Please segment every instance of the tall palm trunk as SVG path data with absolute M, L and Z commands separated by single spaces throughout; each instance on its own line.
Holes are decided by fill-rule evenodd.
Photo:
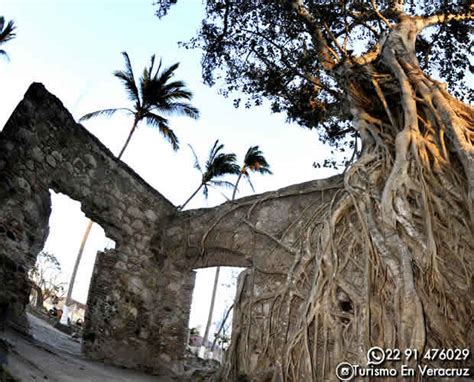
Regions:
M 67 306 L 71 305 L 71 300 L 72 292 L 80 262 L 81 260 L 85 245 L 89 236 L 91 229 L 93 225 L 93 221 L 89 220 L 88 224 L 84 233 L 84 235 L 82 239 L 79 251 L 77 255 L 75 263 L 71 277 L 68 289 L 68 291 L 65 304 Z
M 119 161 L 120 160 L 130 141 L 137 127 L 138 121 L 138 119 L 135 119 L 135 120 L 125 143 L 118 156 Z
M 193 198 L 200 190 L 203 186 L 205 184 L 201 183 L 200 185 L 195 191 L 186 201 L 180 208 L 181 210 L 184 209 L 184 208 Z
M 232 201 L 234 201 L 235 200 L 236 192 L 238 188 L 238 185 L 241 179 L 243 174 L 244 174 L 245 168 L 246 167 L 243 167 L 237 179 L 232 196 Z
M 215 300 L 217 289 L 218 281 L 219 279 L 220 267 L 217 267 L 216 269 L 214 283 L 211 300 L 211 304 L 210 305 L 208 318 L 202 344 L 202 346 L 206 346 L 206 344 L 208 340 L 209 335 L 210 327 L 212 323 L 212 317 L 214 308 Z
M 85 245 L 88 239 L 91 229 L 93 225 L 93 221 L 89 219 L 89 221 L 83 236 L 81 243 L 80 248 L 77 255 L 73 271 L 71 277 L 68 289 L 65 305 L 68 306 L 71 304 L 71 298 L 76 276 L 83 253 Z M 120 152 L 117 158 L 120 160 L 129 144 L 134 133 L 137 127 L 138 121 L 136 118 L 125 143 Z

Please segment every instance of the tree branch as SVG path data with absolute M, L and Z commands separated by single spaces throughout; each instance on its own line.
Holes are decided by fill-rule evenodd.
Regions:
M 469 12 L 456 14 L 457 13 L 448 13 L 438 14 L 426 17 L 417 17 L 419 31 L 427 27 L 439 24 L 444 24 L 448 23 L 452 21 L 463 21 L 474 20 L 474 13 L 470 9 Z
M 388 20 L 379 10 L 374 0 L 370 0 L 375 13 L 379 18 L 381 20 L 386 24 L 389 29 L 391 29 L 393 28 L 391 24 Z
M 296 65 L 291 63 L 288 59 L 285 54 L 285 48 L 279 45 L 260 32 L 246 29 L 243 29 L 243 31 L 257 36 L 263 39 L 268 43 L 272 45 L 280 51 L 280 56 L 281 60 L 286 67 L 288 69 L 292 71 L 294 75 L 299 77 L 326 91 L 331 94 L 335 97 L 339 97 L 342 95 L 340 93 L 322 83 L 320 79 L 311 74 L 304 71 L 302 72 L 297 69 Z M 250 49 L 269 67 L 276 64 L 261 56 L 254 48 Z
M 226 0 L 225 5 L 224 19 L 224 23 L 222 33 L 218 36 L 216 40 L 216 44 L 220 43 L 228 33 L 228 27 L 229 23 L 228 22 L 230 10 L 230 1 L 228 0 Z
M 334 53 L 330 48 L 328 43 L 323 34 L 316 19 L 310 13 L 301 0 L 289 0 L 288 2 L 291 7 L 295 10 L 297 14 L 307 26 L 314 42 L 323 68 L 329 71 L 333 69 L 337 63 L 337 56 L 331 57 Z

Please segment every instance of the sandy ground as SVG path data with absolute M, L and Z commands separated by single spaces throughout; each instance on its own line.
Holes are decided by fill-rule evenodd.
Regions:
M 21 381 L 43 381 L 74 382 L 78 381 L 91 382 L 127 382 L 146 382 L 150 381 L 159 382 L 176 382 L 180 379 L 163 376 L 153 376 L 138 372 L 120 368 L 86 359 L 80 352 L 80 343 L 49 325 L 48 323 L 28 313 L 33 338 L 24 337 L 13 331 L 7 331 L 1 336 L 11 345 L 7 358 L 7 369 L 17 378 Z

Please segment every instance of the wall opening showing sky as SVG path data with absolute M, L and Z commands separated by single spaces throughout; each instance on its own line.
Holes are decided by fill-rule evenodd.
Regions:
M 195 270 L 197 273 L 193 295 L 189 325 L 190 329 L 198 329 L 200 337 L 203 337 L 208 317 L 211 300 L 216 267 L 210 267 Z M 215 302 L 212 322 L 209 334 L 209 341 L 212 342 L 215 334 L 218 330 L 222 322 L 227 311 L 233 304 L 236 292 L 238 275 L 246 268 L 230 267 L 220 267 L 219 279 Z M 231 334 L 232 312 L 231 312 L 226 322 L 225 326 L 227 335 Z
M 65 293 L 67 293 L 67 289 L 69 282 L 80 246 L 80 244 L 89 220 L 81 210 L 81 203 L 72 199 L 66 195 L 50 190 L 52 202 L 52 210 L 49 222 L 50 231 L 47 240 L 45 244 L 44 251 L 54 254 L 61 264 L 61 273 L 60 280 L 65 282 Z M 105 236 L 105 233 L 101 226 L 95 223 L 92 228 L 88 239 L 86 243 L 77 274 L 75 284 L 73 289 L 72 298 L 77 301 L 85 304 L 86 302 L 97 251 L 115 247 L 115 242 Z

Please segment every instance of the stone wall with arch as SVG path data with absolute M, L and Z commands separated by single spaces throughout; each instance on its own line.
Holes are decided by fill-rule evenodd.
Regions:
M 342 178 L 337 177 L 300 184 L 275 191 L 240 199 L 212 208 L 179 212 L 177 208 L 110 152 L 101 142 L 75 121 L 59 100 L 47 91 L 42 84 L 34 83 L 29 89 L 0 134 L 0 285 L 4 286 L 0 291 L 0 330 L 8 323 L 27 329 L 25 310 L 29 293 L 27 273 L 34 263 L 47 238 L 51 203 L 49 189 L 65 194 L 81 203 L 81 208 L 87 217 L 100 224 L 107 236 L 116 242 L 116 249 L 98 252 L 89 292 L 83 346 L 84 353 L 91 358 L 131 368 L 157 372 L 164 366 L 182 372 L 190 309 L 195 276 L 193 269 L 214 266 L 232 266 L 252 268 L 246 274 L 259 274 L 255 292 L 261 295 L 283 281 L 295 257 L 294 246 L 300 245 L 305 228 L 292 223 L 308 220 L 318 212 L 318 206 L 330 200 L 341 186 Z M 242 326 L 249 325 L 241 317 L 235 320 Z M 83 233 L 78 231 L 78 242 Z

